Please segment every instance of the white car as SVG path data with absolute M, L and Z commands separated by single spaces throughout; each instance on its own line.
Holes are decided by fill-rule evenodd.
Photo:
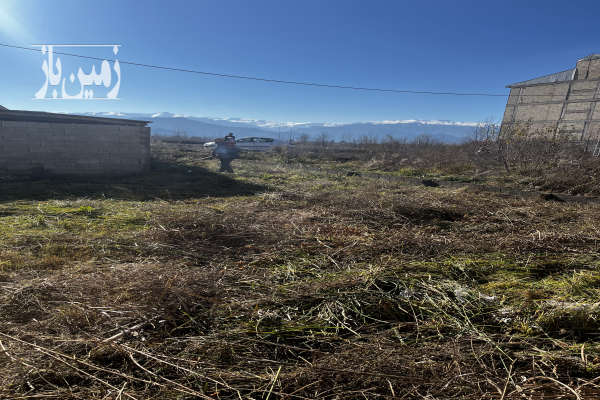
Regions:
M 203 144 L 203 147 L 206 148 L 212 148 L 216 147 L 216 142 L 212 141 L 211 142 L 207 142 Z
M 238 148 L 245 150 L 254 151 L 265 151 L 270 149 L 277 145 L 277 143 L 274 138 L 252 137 L 247 137 L 245 138 L 241 138 L 236 140 L 236 144 Z

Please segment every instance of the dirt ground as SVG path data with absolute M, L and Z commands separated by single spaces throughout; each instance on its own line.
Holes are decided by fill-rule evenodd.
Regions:
M 217 162 L 208 158 L 201 145 L 154 143 L 153 171 L 143 176 L 111 179 L 0 178 L 0 398 L 15 399 L 381 399 L 591 399 L 600 397 L 600 261 L 598 257 L 600 200 L 568 189 L 549 194 L 543 177 L 507 174 L 501 166 L 436 169 L 422 160 L 391 160 L 315 157 L 302 159 L 281 152 L 249 154 L 233 163 L 236 174 L 217 174 Z

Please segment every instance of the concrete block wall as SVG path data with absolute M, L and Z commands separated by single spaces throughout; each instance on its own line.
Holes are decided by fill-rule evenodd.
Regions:
M 600 79 L 600 58 L 595 58 L 591 59 L 583 59 L 577 62 L 577 73 L 576 75 L 578 80 L 591 80 Z
M 0 121 L 0 171 L 12 173 L 46 173 L 62 175 L 123 175 L 140 173 L 150 168 L 150 128 L 142 125 L 117 125 L 16 121 Z
M 587 131 L 586 139 L 596 141 L 600 138 L 600 122 L 590 122 Z
M 538 103 L 544 103 L 558 101 L 564 101 L 565 98 L 569 89 L 569 85 L 564 83 L 556 83 L 558 84 L 540 85 L 521 88 L 522 90 L 519 103 L 523 104 Z
M 533 84 L 529 86 L 513 86 L 508 99 L 502 123 L 502 132 L 510 132 L 510 128 L 516 125 L 527 126 L 531 133 L 549 134 L 558 131 L 572 136 L 574 140 L 587 139 L 600 136 L 600 58 L 587 58 L 578 61 L 575 80 L 563 82 Z

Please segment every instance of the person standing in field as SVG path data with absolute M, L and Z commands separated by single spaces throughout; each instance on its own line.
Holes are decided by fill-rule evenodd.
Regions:
M 213 155 L 220 160 L 220 167 L 219 172 L 227 172 L 232 173 L 234 172 L 230 163 L 239 156 L 239 150 L 236 145 L 234 133 L 230 133 L 223 139 L 215 139 L 216 147 L 214 151 L 213 150 Z
M 230 132 L 225 136 L 224 140 L 227 142 L 235 144 L 235 137 L 232 132 Z

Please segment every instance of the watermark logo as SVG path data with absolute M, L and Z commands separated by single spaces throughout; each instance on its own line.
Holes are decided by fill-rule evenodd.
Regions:
M 85 73 L 81 66 L 77 70 L 76 76 L 73 72 L 63 75 L 63 65 L 60 58 L 55 56 L 54 52 L 56 48 L 78 47 L 95 48 L 110 48 L 116 58 L 121 45 L 111 44 L 80 45 L 68 44 L 41 44 L 32 46 L 41 47 L 41 52 L 45 57 L 41 68 L 45 76 L 45 81 L 43 85 L 34 95 L 34 99 L 59 100 L 119 100 L 118 96 L 122 79 L 119 61 L 115 59 L 112 65 L 105 59 L 101 61 L 99 72 L 96 72 L 96 65 L 92 65 L 90 73 Z

